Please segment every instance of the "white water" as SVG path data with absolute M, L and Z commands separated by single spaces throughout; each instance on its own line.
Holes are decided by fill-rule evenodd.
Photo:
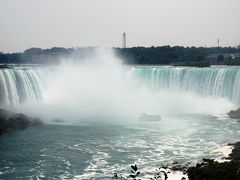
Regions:
M 61 118 L 62 119 L 110 119 L 137 119 L 142 113 L 155 114 L 223 114 L 232 109 L 236 108 L 240 101 L 240 69 L 235 67 L 223 68 L 200 68 L 156 67 L 132 67 L 124 65 L 122 61 L 110 50 L 97 49 L 93 56 L 88 59 L 83 59 L 78 62 L 73 62 L 70 60 L 63 60 L 62 64 L 51 70 L 44 68 L 20 68 L 0 70 L 0 77 L 1 91 L 0 100 L 1 104 L 35 116 L 39 116 L 45 119 Z
M 193 160 L 195 162 L 204 156 L 217 157 L 222 155 L 213 151 L 231 141 L 238 139 L 239 130 L 237 122 L 205 115 L 223 114 L 236 107 L 239 103 L 239 69 L 235 67 L 219 68 L 202 68 L 150 67 L 132 67 L 124 65 L 111 51 L 100 51 L 96 52 L 95 56 L 77 63 L 66 60 L 60 65 L 52 70 L 43 68 L 17 68 L 0 70 L 1 98 L 1 103 L 20 112 L 40 117 L 44 120 L 59 118 L 69 122 L 83 120 L 94 121 L 99 120 L 124 123 L 124 126 L 116 126 L 109 123 L 102 126 L 98 124 L 89 122 L 78 126 L 51 126 L 41 129 L 34 128 L 24 132 L 18 141 L 13 140 L 20 144 L 17 149 L 27 147 L 21 144 L 29 145 L 28 151 L 37 148 L 37 150 L 28 154 L 38 155 L 40 149 L 44 149 L 43 156 L 37 157 L 39 161 L 30 165 L 27 160 L 25 167 L 31 169 L 37 165 L 36 170 L 40 177 L 46 177 L 48 171 L 57 177 L 83 177 L 92 178 L 110 176 L 116 171 L 123 174 L 128 174 L 129 164 L 135 163 L 139 165 L 146 176 L 151 175 L 152 170 L 160 164 L 166 164 L 176 160 L 183 161 Z M 163 115 L 162 122 L 139 122 L 133 125 L 125 122 L 136 119 L 143 113 Z M 67 165 L 66 171 L 58 173 L 60 169 L 64 171 L 64 167 L 55 166 L 55 161 L 62 165 Z M 69 156 L 74 150 L 78 153 L 73 158 Z M 18 156 L 14 147 L 13 154 Z M 4 148 L 5 156 L 9 154 Z M 13 158 L 15 163 L 21 163 Z M 16 169 L 23 166 L 16 165 Z M 84 161 L 86 165 L 80 165 Z M 37 144 L 33 147 L 32 142 Z

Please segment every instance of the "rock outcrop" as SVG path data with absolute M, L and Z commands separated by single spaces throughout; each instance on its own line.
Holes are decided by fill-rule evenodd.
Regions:
M 236 142 L 238 143 L 228 144 L 229 145 L 233 146 L 233 149 L 231 154 L 230 154 L 228 159 L 238 161 L 240 161 L 240 142 Z
M 16 131 L 19 130 L 23 130 L 27 128 L 28 127 L 42 125 L 43 123 L 40 119 L 36 118 L 31 118 L 23 114 L 19 114 L 8 111 L 9 110 L 0 109 L 0 135 L 6 132 Z
M 227 113 L 228 116 L 233 119 L 240 119 L 240 107 L 239 109 L 230 111 L 231 112 Z
M 203 159 L 203 163 L 199 163 L 194 167 L 190 167 L 187 169 L 187 173 L 189 178 L 189 180 L 205 180 L 203 179 L 210 180 L 236 180 L 240 180 L 240 142 L 239 142 L 232 144 L 227 144 L 234 147 L 231 154 L 229 156 L 228 161 L 220 163 L 211 159 Z
M 198 164 L 194 167 L 192 167 L 188 168 L 187 172 L 189 180 L 239 180 L 240 178 L 240 162 L 238 161 L 229 161 L 231 162 L 227 162 L 219 163 L 220 162 L 204 163 Z

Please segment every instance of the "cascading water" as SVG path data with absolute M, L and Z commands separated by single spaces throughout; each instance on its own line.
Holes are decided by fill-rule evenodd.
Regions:
M 36 68 L 23 68 L 0 69 L 0 104 L 5 105 L 15 106 L 18 111 L 25 114 L 39 117 L 50 124 L 46 123 L 43 127 L 30 128 L 26 131 L 3 137 L 0 141 L 0 179 L 13 179 L 17 177 L 24 179 L 40 178 L 57 179 L 111 179 L 114 172 L 127 177 L 130 164 L 137 164 L 143 173 L 140 179 L 150 179 L 155 171 L 155 167 L 177 161 L 181 164 L 187 162 L 195 163 L 203 157 L 215 158 L 222 157 L 221 153 L 215 150 L 230 142 L 236 142 L 239 138 L 239 123 L 231 121 L 224 116 L 211 116 L 217 110 L 216 114 L 222 114 L 233 108 L 225 98 L 239 105 L 240 99 L 240 67 L 217 67 L 205 68 L 149 66 L 131 67 L 107 62 L 106 64 L 82 64 L 62 65 L 53 69 L 40 67 Z M 161 114 L 161 121 L 132 121 L 132 113 L 138 117 L 145 112 L 149 114 Z M 97 123 L 96 119 L 107 118 L 108 114 L 112 123 Z M 24 158 L 19 161 L 19 155 L 24 154 Z M 84 113 L 92 117 L 83 118 Z M 129 114 L 125 120 L 121 115 Z M 52 121 L 55 117 L 63 121 Z M 219 101 L 220 97 L 224 97 L 224 101 Z M 117 114 L 116 119 L 111 116 Z M 116 126 L 114 122 L 122 124 Z
M 141 67 L 130 67 L 127 73 L 129 78 L 136 78 L 153 90 L 171 90 L 189 92 L 193 92 L 205 96 L 210 96 L 223 97 L 228 99 L 236 104 L 240 104 L 240 68 L 236 67 L 219 67 L 203 68 L 181 67 L 160 66 L 152 67 L 145 66 Z M 42 98 L 42 94 L 46 88 L 47 76 L 51 76 L 50 72 L 43 68 L 22 68 L 18 69 L 15 68 L 11 69 L 0 69 L 0 104 L 15 105 L 21 104 L 27 102 L 36 102 Z
M 131 69 L 131 74 L 138 77 L 142 78 L 152 89 L 158 90 L 162 89 L 180 91 L 184 91 L 193 92 L 205 96 L 209 96 L 224 97 L 237 104 L 240 104 L 240 68 L 236 67 L 217 67 L 203 68 L 181 67 L 168 67 L 158 66 L 156 67 L 137 67 Z
M 46 78 L 48 72 L 44 71 L 44 69 L 27 68 L 14 68 L 10 69 L 1 69 L 0 72 L 0 104 L 5 105 L 18 105 L 27 102 L 35 102 L 41 99 L 43 90 L 45 86 Z

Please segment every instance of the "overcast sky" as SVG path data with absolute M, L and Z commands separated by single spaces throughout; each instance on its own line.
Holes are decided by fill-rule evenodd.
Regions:
M 122 33 L 125 31 L 127 35 L 127 46 L 159 46 L 163 45 L 204 46 L 216 46 L 218 37 L 222 46 L 235 46 L 240 43 L 240 0 L 0 0 L 0 51 L 7 52 L 13 52 L 22 51 L 28 48 L 33 47 L 49 48 L 54 46 L 61 47 L 80 47 L 85 46 L 120 47 L 122 43 L 121 38 Z

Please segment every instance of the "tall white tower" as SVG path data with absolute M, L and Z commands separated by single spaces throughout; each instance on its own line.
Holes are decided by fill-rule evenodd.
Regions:
M 126 48 L 126 34 L 125 31 L 122 35 L 122 48 Z

